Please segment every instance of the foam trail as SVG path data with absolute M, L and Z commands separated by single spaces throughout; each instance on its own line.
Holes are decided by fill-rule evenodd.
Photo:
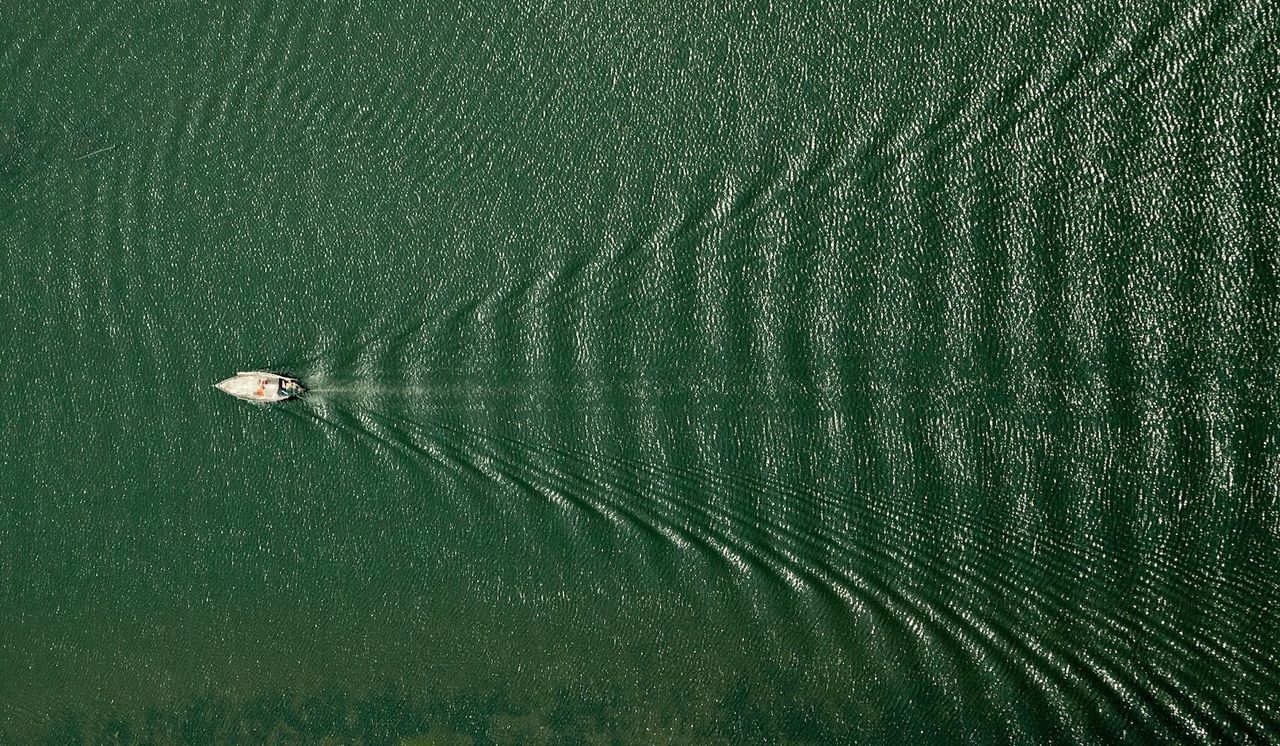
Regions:
M 431 394 L 441 390 L 437 387 L 406 385 L 380 384 L 371 382 L 359 381 L 350 381 L 346 382 L 321 383 L 307 389 L 307 396 L 320 395 L 339 396 L 343 395 L 362 396 L 422 396 Z

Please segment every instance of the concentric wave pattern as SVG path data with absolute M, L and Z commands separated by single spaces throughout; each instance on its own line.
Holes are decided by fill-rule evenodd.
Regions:
M 446 328 L 488 341 L 450 369 L 483 377 L 508 363 L 515 389 L 479 415 L 461 420 L 442 405 L 429 414 L 409 403 L 368 408 L 345 420 L 412 468 L 494 482 L 717 562 L 749 587 L 764 580 L 825 611 L 815 632 L 893 657 L 900 654 L 939 691 L 956 692 L 955 681 L 976 682 L 986 702 L 951 702 L 956 709 L 989 707 L 1026 741 L 1048 726 L 1077 741 L 1134 724 L 1169 741 L 1273 738 L 1280 671 L 1268 615 L 1280 600 L 1276 584 L 1250 574 L 1251 560 L 1276 566 L 1275 525 L 1255 521 L 1277 498 L 1267 479 L 1275 445 L 1256 431 L 1274 405 L 1275 311 L 1264 307 L 1259 253 L 1266 242 L 1250 219 L 1263 176 L 1241 158 L 1260 147 L 1248 96 L 1265 12 L 1255 3 L 1223 11 L 1212 29 L 1201 13 L 1148 18 L 1110 32 L 1072 7 L 1045 30 L 1047 55 L 1029 75 L 1003 70 L 923 109 L 842 122 L 849 130 L 807 119 L 791 132 L 786 151 L 700 175 L 688 189 L 651 184 L 652 194 L 618 210 L 656 209 L 651 236 L 603 234 L 608 261 L 560 265 L 540 278 L 502 286 L 428 331 L 410 330 L 378 352 L 407 366 Z M 1181 180 L 1183 158 L 1198 147 L 1209 164 L 1201 180 Z M 1081 59 L 1082 36 L 1111 34 L 1104 55 Z M 551 328 L 575 327 L 572 348 L 548 348 Z M 1147 106 L 1143 130 L 1127 131 L 1134 99 Z M 619 214 L 617 225 L 646 225 L 638 214 Z
M 1095 533 L 1052 524 L 994 525 L 980 506 L 965 507 L 962 495 L 940 493 L 940 485 L 912 484 L 909 466 L 893 466 L 903 483 L 883 492 L 865 483 L 840 493 L 795 488 L 795 475 L 747 476 L 708 466 L 678 466 L 479 433 L 463 425 L 368 412 L 357 416 L 361 428 L 382 446 L 421 466 L 493 480 L 550 501 L 567 511 L 584 511 L 655 540 L 714 557 L 750 585 L 764 578 L 829 610 L 824 634 L 843 638 L 850 614 L 914 651 L 913 665 L 943 686 L 956 677 L 981 680 L 994 706 L 1036 691 L 1039 704 L 1019 706 L 1030 714 L 1027 736 L 1048 721 L 1079 737 L 1135 718 L 1173 738 L 1206 727 L 1202 734 L 1262 736 L 1268 727 L 1238 695 L 1265 689 L 1276 681 L 1278 670 L 1254 649 L 1230 642 L 1242 619 L 1257 616 L 1255 589 L 1231 577 L 1210 585 L 1184 571 L 1163 552 L 1136 558 L 1100 545 Z M 1024 432 L 1025 425 L 998 421 L 994 457 L 1024 441 L 1047 440 L 1045 431 Z M 1225 691 L 1204 686 L 1204 667 L 1240 675 Z M 991 419 L 956 426 L 962 438 L 992 433 Z M 1111 447 L 1111 435 L 1082 432 L 1078 448 Z M 932 497 L 936 505 L 892 498 L 905 490 Z M 985 491 L 1004 488 L 997 469 L 986 469 Z M 920 537 L 951 536 L 950 552 Z M 1199 629 L 1231 630 L 1212 639 L 1199 638 Z M 655 424 L 656 410 L 628 421 Z

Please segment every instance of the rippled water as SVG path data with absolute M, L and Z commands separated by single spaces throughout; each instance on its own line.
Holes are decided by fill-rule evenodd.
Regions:
M 0 38 L 0 741 L 352 741 L 901 742 L 1268 742 L 1280 734 L 1280 517 L 1278 216 L 1280 15 L 1269 2 L 773 4 L 491 3 L 408 10 L 392 5 L 8 4 Z M 233 371 L 265 367 L 296 374 L 315 389 L 304 400 L 260 409 L 209 388 Z

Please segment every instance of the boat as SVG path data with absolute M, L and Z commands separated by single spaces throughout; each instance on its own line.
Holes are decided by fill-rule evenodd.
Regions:
M 257 371 L 241 372 L 214 385 L 218 389 L 235 397 L 250 401 L 268 403 L 282 401 L 298 397 L 306 390 L 297 379 L 273 373 Z

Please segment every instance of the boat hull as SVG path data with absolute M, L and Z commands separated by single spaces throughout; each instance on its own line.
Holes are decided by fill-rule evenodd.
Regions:
M 295 398 L 305 390 L 296 379 L 265 372 L 252 371 L 250 372 L 241 372 L 216 384 L 215 388 L 243 400 L 264 403 L 272 403 Z

